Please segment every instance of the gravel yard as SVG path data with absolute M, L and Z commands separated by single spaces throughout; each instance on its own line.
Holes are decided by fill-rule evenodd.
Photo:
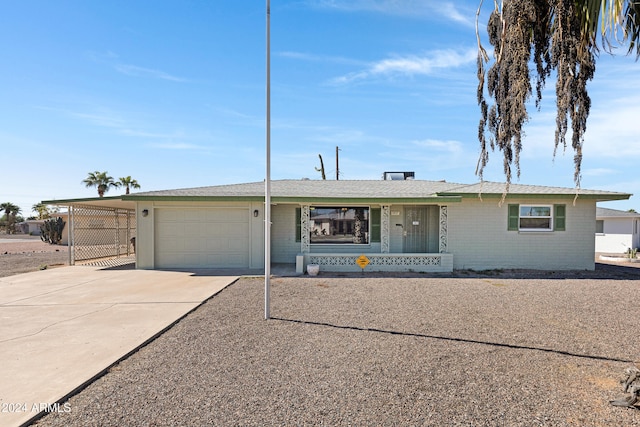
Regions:
M 640 277 L 637 270 L 606 266 L 590 273 L 459 272 L 451 276 L 378 277 L 370 275 L 321 275 L 317 277 L 279 278 L 272 279 L 272 320 L 263 321 L 263 279 L 243 278 L 221 292 L 150 344 L 116 366 L 68 401 L 70 412 L 52 413 L 36 422 L 38 426 L 368 425 L 499 426 L 640 426 L 640 410 L 610 406 L 609 401 L 624 395 L 620 382 L 624 377 L 624 370 L 639 363 L 638 312 L 640 305 Z
M 3 235 L 0 235 L 0 277 L 4 277 L 32 271 L 36 271 L 40 269 L 68 265 L 68 247 L 59 245 L 51 245 L 42 241 L 39 236 L 19 235 Z

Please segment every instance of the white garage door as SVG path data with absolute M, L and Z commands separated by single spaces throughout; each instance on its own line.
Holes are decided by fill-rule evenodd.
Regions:
M 155 210 L 155 268 L 249 268 L 250 237 L 249 210 L 240 208 L 202 208 L 198 209 L 160 208 Z

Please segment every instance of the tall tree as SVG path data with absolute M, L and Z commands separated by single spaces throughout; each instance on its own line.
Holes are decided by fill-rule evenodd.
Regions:
M 587 82 L 594 77 L 596 61 L 600 48 L 611 51 L 614 46 L 628 46 L 627 54 L 634 52 L 640 57 L 640 2 L 628 0 L 503 0 L 494 2 L 494 8 L 487 23 L 488 39 L 493 48 L 493 63 L 487 71 L 484 66 L 491 61 L 478 36 L 478 86 L 477 97 L 481 112 L 478 134 L 481 152 L 475 173 L 482 179 L 483 171 L 489 160 L 489 149 L 502 151 L 507 186 L 512 180 L 512 167 L 516 168 L 516 176 L 520 176 L 519 156 L 522 148 L 523 126 L 529 118 L 526 106 L 533 92 L 531 76 L 535 77 L 535 105 L 539 107 L 545 83 L 552 71 L 556 72 L 556 103 L 557 109 L 554 156 L 559 146 L 566 148 L 567 144 L 565 137 L 571 120 L 571 145 L 574 151 L 574 179 L 576 186 L 580 187 L 583 140 L 592 99 L 587 94 Z M 492 101 L 490 107 L 485 99 L 485 83 L 487 92 Z M 477 17 L 483 4 L 481 0 Z
M 42 203 L 37 203 L 32 206 L 32 211 L 37 213 L 38 215 L 38 219 L 41 220 L 47 219 L 51 216 L 51 211 L 47 205 Z
M 4 216 L 5 220 L 6 230 L 6 234 L 10 234 L 15 232 L 15 223 L 18 215 L 21 211 L 20 207 L 10 202 L 6 202 L 1 204 L 0 203 L 0 208 L 5 214 Z
M 137 181 L 130 176 L 126 176 L 128 177 L 123 177 L 119 178 L 119 185 L 124 186 L 126 190 L 126 195 L 130 194 L 130 188 L 137 189 L 141 188 L 141 187 Z
M 99 195 L 99 197 L 103 197 L 106 192 L 112 187 L 116 188 L 120 186 L 119 182 L 114 181 L 113 177 L 109 176 L 107 171 L 103 172 L 96 171 L 88 173 L 87 178 L 82 181 L 87 188 L 92 187 L 96 187 Z

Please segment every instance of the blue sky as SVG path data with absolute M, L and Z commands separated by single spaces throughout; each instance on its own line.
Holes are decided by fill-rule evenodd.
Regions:
M 265 168 L 265 0 L 106 1 L 36 0 L 4 3 L 0 21 L 1 68 L 0 125 L 2 168 L 1 201 L 17 203 L 28 216 L 32 205 L 42 200 L 98 196 L 94 188 L 86 189 L 81 182 L 91 171 L 107 171 L 115 178 L 132 175 L 146 191 L 264 180 Z M 328 179 L 335 179 L 335 148 L 340 147 L 340 179 L 379 179 L 383 171 L 415 171 L 417 178 L 474 184 L 478 150 L 475 58 L 477 50 L 474 22 L 478 1 L 367 0 L 271 0 L 272 179 L 320 178 L 318 153 L 323 155 Z M 634 57 L 600 55 L 595 78 L 588 86 L 593 101 L 584 147 L 582 187 L 640 194 L 637 166 L 640 155 L 640 74 Z M 553 158 L 553 137 L 555 128 L 554 83 L 550 81 L 539 113 L 532 108 L 521 159 L 521 183 L 573 187 L 573 152 L 569 149 Z M 503 182 L 501 153 L 494 152 L 484 179 Z M 602 205 L 618 209 L 640 208 L 637 197 Z M 481 21 L 485 23 L 491 3 L 485 4 Z M 123 193 L 112 189 L 109 196 Z

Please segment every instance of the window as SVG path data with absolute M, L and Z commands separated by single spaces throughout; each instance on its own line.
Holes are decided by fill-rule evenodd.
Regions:
M 596 234 L 603 234 L 604 232 L 604 220 L 596 220 Z
M 552 223 L 551 206 L 542 206 L 520 205 L 519 214 L 520 212 L 519 229 L 522 230 L 552 230 Z
M 313 244 L 368 244 L 370 241 L 370 231 L 369 227 L 370 209 L 367 207 L 326 207 L 312 206 L 310 209 L 310 222 L 309 226 L 310 236 L 310 242 Z
M 508 206 L 508 230 L 513 231 L 564 231 L 566 224 L 566 209 L 565 205 L 521 205 L 513 204 Z

